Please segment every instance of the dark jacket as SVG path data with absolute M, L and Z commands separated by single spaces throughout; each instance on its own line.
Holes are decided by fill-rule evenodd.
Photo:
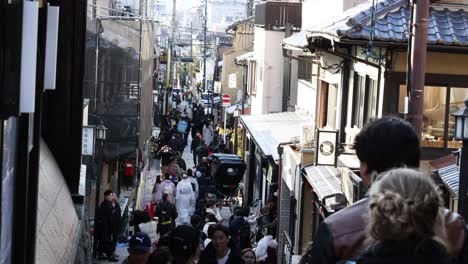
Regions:
M 250 225 L 244 218 L 245 217 L 235 216 L 233 220 L 230 222 L 229 227 L 230 232 L 232 240 L 236 243 L 236 247 L 237 246 L 242 250 L 246 248 L 251 248 L 250 237 L 251 232 Z
M 427 264 L 447 264 L 451 263 L 451 257 L 443 246 L 437 242 L 431 239 L 420 241 L 413 241 L 409 240 L 397 241 L 385 241 L 377 244 L 369 248 L 363 255 L 358 258 L 357 263 L 360 264 L 391 264 L 395 263 L 402 264 L 412 264 L 416 263 Z
M 312 263 L 316 264 L 327 263 L 336 263 L 341 260 L 345 260 L 354 259 L 364 252 L 365 229 L 368 223 L 368 208 L 367 197 L 342 210 L 328 217 L 320 224 L 315 237 L 313 245 L 310 250 L 306 252 L 301 263 Z M 466 241 L 466 230 L 464 222 L 460 215 L 445 210 L 446 224 L 449 245 L 453 250 L 460 263 L 467 263 L 468 249 Z
M 195 153 L 196 153 L 196 150 L 198 146 L 199 146 L 201 141 L 199 137 L 195 136 L 192 140 L 191 147 L 191 151 Z
M 198 157 L 198 162 L 202 162 L 201 161 L 203 157 L 208 157 L 208 147 L 205 145 L 199 145 L 196 149 L 196 153 Z
M 168 224 L 172 227 L 170 228 L 175 228 L 175 220 L 178 216 L 177 210 L 174 204 L 171 203 L 166 201 L 163 201 L 156 206 L 155 213 L 154 215 L 159 218 L 159 222 L 158 225 L 163 225 L 167 224 L 163 222 L 165 222 L 172 221 Z M 164 218 L 169 219 L 170 217 L 170 220 L 168 220 L 164 221 Z M 164 217 L 164 212 L 166 213 Z
M 116 228 L 115 225 L 114 213 L 115 209 L 112 205 L 112 202 L 105 200 L 101 204 L 98 210 L 96 220 L 95 231 L 94 235 L 97 240 L 104 241 L 115 241 L 114 237 Z M 120 207 L 119 210 L 120 212 Z
M 180 158 L 177 158 L 177 163 L 182 170 L 185 171 L 187 170 L 186 163 L 184 160 L 185 159 Z
M 112 211 L 112 224 L 113 238 L 114 242 L 117 242 L 119 238 L 121 227 L 121 210 L 120 206 L 118 202 L 115 202 L 115 204 Z
M 199 186 L 199 194 L 198 198 L 200 201 L 200 199 L 204 200 L 207 193 L 216 193 L 216 188 L 214 184 L 208 176 L 202 176 L 198 178 L 197 177 L 197 181 Z
M 198 264 L 217 264 L 216 254 L 215 249 L 212 243 L 213 242 L 210 242 L 205 249 L 201 254 Z M 229 255 L 229 257 L 226 263 L 227 264 L 243 264 L 245 263 L 241 256 L 241 254 L 240 249 L 235 247 L 233 242 L 230 239 L 228 246 L 229 247 L 231 251 Z

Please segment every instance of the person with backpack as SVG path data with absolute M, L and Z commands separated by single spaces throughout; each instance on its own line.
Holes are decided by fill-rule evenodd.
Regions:
M 178 216 L 177 210 L 174 204 L 171 203 L 171 196 L 165 192 L 162 197 L 163 197 L 162 202 L 156 206 L 155 215 L 158 219 L 158 226 L 157 230 L 161 237 L 163 236 L 175 228 L 175 221 Z

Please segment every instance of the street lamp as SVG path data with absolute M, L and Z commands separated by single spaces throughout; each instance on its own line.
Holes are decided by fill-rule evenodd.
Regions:
M 101 121 L 99 125 L 95 127 L 96 131 L 96 139 L 100 141 L 102 141 L 106 139 L 106 133 L 108 128 L 104 126 L 103 122 Z
M 238 146 L 238 134 L 239 118 L 241 113 L 241 109 L 237 106 L 236 107 L 233 114 L 235 119 L 235 135 L 234 144 L 234 152 L 233 154 L 237 155 L 238 151 L 237 152 Z
M 98 162 L 98 166 L 96 178 L 95 202 L 94 228 L 96 228 L 98 212 L 99 208 L 100 196 L 100 185 L 102 168 L 101 163 L 102 165 L 103 142 L 106 138 L 107 126 L 106 128 L 101 120 L 100 124 L 95 127 L 95 133 L 97 141 L 99 141 L 101 147 Z M 93 247 L 94 251 L 93 253 L 96 257 L 97 255 L 97 242 L 95 238 L 94 240 Z M 96 149 L 97 151 L 97 146 Z
M 458 203 L 458 213 L 467 220 L 468 218 L 468 196 L 467 192 L 468 188 L 468 151 L 466 154 L 464 149 L 468 150 L 468 99 L 464 99 L 465 106 L 450 115 L 455 116 L 455 139 L 462 140 L 463 146 L 461 152 L 460 165 L 459 180 Z

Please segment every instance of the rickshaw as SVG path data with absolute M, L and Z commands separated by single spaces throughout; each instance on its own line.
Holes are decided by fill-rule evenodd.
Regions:
M 239 186 L 244 174 L 246 169 L 246 165 L 243 159 L 234 154 L 230 154 L 214 153 L 207 158 L 210 163 L 210 174 L 213 180 L 215 185 L 218 192 L 224 196 L 226 202 L 232 202 L 237 201 L 237 196 L 240 189 Z

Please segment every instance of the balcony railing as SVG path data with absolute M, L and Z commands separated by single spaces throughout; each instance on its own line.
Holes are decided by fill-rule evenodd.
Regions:
M 301 29 L 302 21 L 302 3 L 296 2 L 272 2 L 269 1 L 257 4 L 255 8 L 255 26 L 263 26 L 267 30 L 276 30 L 281 29 L 285 27 L 289 24 L 294 28 Z

